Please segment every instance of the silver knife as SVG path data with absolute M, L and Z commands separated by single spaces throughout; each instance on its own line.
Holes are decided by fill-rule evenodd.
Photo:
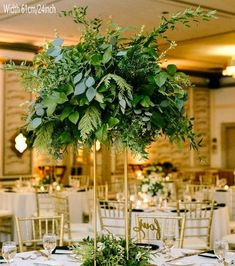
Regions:
M 196 253 L 191 253 L 179 256 L 178 257 L 167 260 L 164 262 L 170 262 L 183 258 L 190 256 L 192 256 L 200 254 L 202 252 L 194 252 Z

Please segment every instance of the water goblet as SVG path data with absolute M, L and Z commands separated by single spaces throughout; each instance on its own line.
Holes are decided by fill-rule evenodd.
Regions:
M 12 263 L 17 251 L 16 244 L 15 242 L 11 241 L 5 241 L 7 242 L 3 242 L 2 247 L 2 255 L 3 257 L 6 261 L 8 265 L 11 265 L 11 261 Z
M 214 252 L 218 259 L 219 264 L 220 263 L 223 263 L 225 259 L 226 252 L 228 248 L 228 244 L 227 241 L 220 240 L 216 240 L 214 243 Z
M 163 241 L 164 249 L 166 253 L 166 259 L 170 259 L 172 257 L 171 254 L 171 248 L 173 248 L 175 243 L 175 239 L 176 240 L 174 232 L 165 232 L 163 235 L 162 239 Z
M 43 246 L 46 251 L 48 255 L 48 260 L 51 259 L 51 255 L 52 251 L 56 248 L 56 243 L 57 239 L 55 234 L 45 234 L 43 237 Z

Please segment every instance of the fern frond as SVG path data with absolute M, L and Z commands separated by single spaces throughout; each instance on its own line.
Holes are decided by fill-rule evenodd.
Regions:
M 122 77 L 115 74 L 108 74 L 102 78 L 97 87 L 98 88 L 103 82 L 107 88 L 108 86 L 109 88 L 111 80 L 114 80 L 120 90 L 119 92 L 123 95 L 124 95 L 125 91 L 126 92 L 129 99 L 132 99 L 132 86 L 126 82 L 126 80 L 122 78 Z
M 47 122 L 49 123 L 47 123 L 43 125 L 37 130 L 36 135 L 36 137 L 33 146 L 34 147 L 39 150 L 48 150 L 48 148 L 51 144 L 52 140 L 53 128 L 53 123 Z
M 85 113 L 81 119 L 78 125 L 78 129 L 80 130 L 81 136 L 84 142 L 86 140 L 91 132 L 99 127 L 101 123 L 100 113 L 95 106 L 91 106 L 89 107 L 88 107 Z

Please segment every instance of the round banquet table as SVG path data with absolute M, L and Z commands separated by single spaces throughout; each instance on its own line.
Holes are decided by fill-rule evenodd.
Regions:
M 0 210 L 6 210 L 11 211 L 13 215 L 21 217 L 30 217 L 36 213 L 36 197 L 34 192 L 29 192 L 25 191 L 19 192 L 10 192 L 0 191 Z M 87 192 L 81 191 L 80 192 L 74 191 L 68 191 L 64 190 L 60 195 L 68 195 L 69 201 L 70 215 L 70 219 L 71 223 L 82 223 L 83 213 L 88 213 L 88 207 Z M 17 241 L 16 230 L 15 228 L 14 235 L 14 240 Z M 5 236 L 1 234 L 1 240 L 6 240 Z
M 151 259 L 151 265 L 156 266 L 160 265 L 163 266 L 167 265 L 178 266 L 194 265 L 199 266 L 215 266 L 220 265 L 217 260 L 218 259 L 213 258 L 209 258 L 196 255 L 189 256 L 185 256 L 185 254 L 196 254 L 196 252 L 194 251 L 183 249 L 177 249 L 173 248 L 171 251 L 172 258 L 176 258 L 182 256 L 186 257 L 173 261 L 169 263 L 166 262 L 164 256 L 160 253 L 156 256 Z M 17 254 L 14 260 L 14 266 L 46 266 L 44 265 L 53 266 L 79 266 L 82 265 L 78 262 L 74 261 L 67 255 L 52 255 L 53 260 L 47 261 L 45 257 L 39 256 L 35 256 L 33 250 L 32 252 L 18 253 Z M 232 263 L 230 262 L 235 260 L 235 251 L 230 251 L 232 252 L 227 252 L 226 257 L 226 261 Z M 32 259 L 28 256 L 32 254 Z M 27 257 L 30 259 L 21 259 Z

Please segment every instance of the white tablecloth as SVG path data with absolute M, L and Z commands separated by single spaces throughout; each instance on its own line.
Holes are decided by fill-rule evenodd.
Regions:
M 74 261 L 66 255 L 52 255 L 52 260 L 47 261 L 47 260 L 45 257 L 41 256 L 36 257 L 34 253 L 35 252 L 27 252 L 23 253 L 18 253 L 16 256 L 14 260 L 14 264 L 11 265 L 18 266 L 45 266 L 49 265 L 58 266 L 80 266 L 81 264 L 77 262 Z M 22 257 L 26 258 L 27 256 L 28 258 L 31 253 L 32 255 L 32 259 L 23 260 Z
M 211 246 L 213 246 L 213 242 L 216 240 L 221 240 L 223 236 L 229 234 L 229 221 L 228 208 L 226 207 L 222 207 L 215 210 L 214 209 L 213 221 L 212 219 L 211 238 Z M 161 209 L 163 210 L 159 210 L 152 212 L 144 212 L 145 217 L 146 216 L 151 216 L 158 215 L 163 216 L 176 215 L 176 213 L 173 213 L 169 211 L 171 210 L 167 210 Z M 133 212 L 132 215 L 132 229 L 135 225 L 136 219 L 136 215 L 143 215 L 143 213 Z M 132 232 L 132 236 L 134 236 L 135 232 Z
M 6 192 L 0 191 L 0 210 L 8 210 L 12 212 L 14 216 L 25 217 L 30 217 L 36 213 L 36 198 L 35 193 L 31 192 Z M 65 191 L 60 193 L 67 194 L 69 198 L 70 216 L 71 223 L 82 223 L 83 212 L 88 213 L 87 192 L 79 192 L 73 191 L 65 192 Z M 16 233 L 16 229 L 14 235 L 14 239 L 17 240 Z M 0 240 L 6 240 L 4 238 Z
M 153 257 L 152 263 L 156 264 L 157 265 L 192 265 L 209 266 L 222 265 L 218 263 L 217 259 L 211 258 L 207 258 L 196 255 L 192 256 L 188 256 L 179 260 L 176 260 L 170 263 L 166 263 L 164 258 L 163 255 L 161 255 L 154 258 Z M 14 263 L 15 266 L 31 266 L 39 264 L 40 262 L 45 263 L 46 263 L 45 258 L 43 257 L 39 257 L 35 259 L 22 260 L 21 256 L 22 257 L 26 257 L 34 253 L 32 252 L 29 252 L 25 253 L 18 253 L 15 258 Z M 63 266 L 80 266 L 81 264 L 77 262 L 72 261 L 67 255 L 52 255 L 53 261 L 52 260 L 50 264 L 47 265 Z M 176 258 L 177 257 L 184 255 L 189 252 L 189 250 L 181 249 L 176 249 L 172 248 L 171 255 Z M 233 252 L 228 252 L 226 255 L 226 259 L 229 263 L 233 259 L 235 259 L 235 253 Z M 40 264 L 42 265 L 46 265 L 46 264 Z

